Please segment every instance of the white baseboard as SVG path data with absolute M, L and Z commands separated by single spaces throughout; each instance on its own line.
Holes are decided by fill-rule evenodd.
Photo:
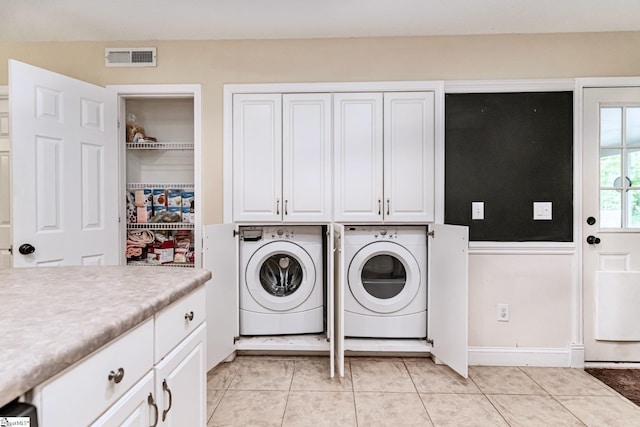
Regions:
M 468 353 L 469 357 L 469 365 L 502 366 L 529 366 L 552 367 L 579 367 L 579 349 L 572 347 L 566 348 L 538 348 L 486 347 L 469 347 Z M 582 355 L 582 367 L 584 364 L 584 358 Z

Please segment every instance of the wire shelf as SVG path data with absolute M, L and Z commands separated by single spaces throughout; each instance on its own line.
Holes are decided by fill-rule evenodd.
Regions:
M 190 190 L 194 190 L 195 186 L 193 183 L 127 183 L 127 190 L 146 189 L 161 188 L 173 189 Z
M 127 223 L 127 230 L 140 229 L 163 230 L 170 230 L 191 229 L 191 230 L 195 229 L 195 224 L 191 223 L 146 223 L 142 224 L 134 223 Z
M 126 265 L 133 266 L 143 266 L 162 267 L 185 268 L 193 268 L 195 267 L 194 263 L 173 263 L 175 262 L 167 263 L 163 263 L 143 261 L 128 261 Z
M 190 142 L 155 142 L 133 143 L 127 142 L 126 145 L 127 149 L 132 150 L 194 150 L 194 143 Z

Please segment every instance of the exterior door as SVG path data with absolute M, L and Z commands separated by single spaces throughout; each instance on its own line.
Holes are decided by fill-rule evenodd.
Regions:
M 9 64 L 12 174 L 13 230 L 14 267 L 73 265 L 99 265 L 118 264 L 118 214 L 119 210 L 118 161 L 115 95 L 106 89 L 10 59 Z
M 433 92 L 384 93 L 384 213 L 385 221 L 398 221 L 429 222 L 434 220 L 434 205 L 435 183 L 434 162 L 435 118 L 434 114 L 435 102 Z
M 0 268 L 8 268 L 12 266 L 11 243 L 11 191 L 10 156 L 9 117 L 8 92 L 6 88 L 0 87 Z
M 433 233 L 428 241 L 429 260 L 428 297 L 428 336 L 433 342 L 432 354 L 441 362 L 446 364 L 466 379 L 468 375 L 468 227 L 438 224 L 431 227 Z
M 282 94 L 236 94 L 233 98 L 233 215 L 234 221 L 261 221 L 268 222 L 281 221 L 283 208 L 282 193 Z
M 334 95 L 334 188 L 335 220 L 339 222 L 378 222 L 383 220 L 383 116 L 382 93 L 343 93 Z
M 583 300 L 585 361 L 640 362 L 640 277 L 640 87 L 614 88 L 585 88 L 583 94 L 583 233 L 581 237 L 583 256 Z

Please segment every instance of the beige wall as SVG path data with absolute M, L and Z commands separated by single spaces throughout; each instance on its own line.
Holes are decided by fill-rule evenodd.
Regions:
M 203 90 L 203 193 L 205 197 L 203 209 L 203 223 L 217 223 L 222 221 L 222 86 L 229 83 L 409 80 L 543 78 L 594 76 L 623 76 L 640 75 L 640 32 L 622 33 L 432 37 L 294 40 L 234 41 L 69 43 L 0 43 L 0 64 L 12 58 L 101 85 L 149 83 L 200 83 Z M 158 66 L 154 68 L 104 68 L 104 47 L 156 46 L 158 50 Z M 7 67 L 0 67 L 0 84 L 8 84 Z
M 0 64 L 12 58 L 101 85 L 151 83 L 198 83 L 202 85 L 203 191 L 203 220 L 205 224 L 222 222 L 222 96 L 224 83 L 264 83 L 289 82 L 484 79 L 590 77 L 603 76 L 640 76 L 640 32 L 618 33 L 391 38 L 257 41 L 58 43 L 0 44 Z M 510 255 L 471 255 L 469 264 L 470 278 L 469 305 L 469 345 L 492 347 L 566 347 L 572 340 L 573 299 L 572 286 L 574 261 L 572 256 Z M 159 65 L 155 68 L 105 68 L 103 64 L 104 47 L 130 47 L 157 46 Z M 496 323 L 496 303 L 510 303 L 511 322 Z M 7 68 L 0 67 L 0 85 L 8 83 Z

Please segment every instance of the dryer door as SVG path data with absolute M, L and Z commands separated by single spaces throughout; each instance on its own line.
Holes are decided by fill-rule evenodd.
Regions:
M 287 311 L 295 308 L 307 300 L 316 285 L 316 267 L 311 257 L 305 249 L 295 243 L 284 241 L 278 241 L 265 244 L 254 253 L 247 264 L 244 284 L 248 289 L 253 299 L 262 306 L 273 311 Z
M 412 302 L 419 290 L 421 278 L 419 266 L 414 256 L 404 247 L 398 244 L 390 242 L 374 242 L 364 247 L 352 258 L 348 271 L 348 285 L 354 297 L 363 307 L 378 313 L 392 313 L 404 308 Z

